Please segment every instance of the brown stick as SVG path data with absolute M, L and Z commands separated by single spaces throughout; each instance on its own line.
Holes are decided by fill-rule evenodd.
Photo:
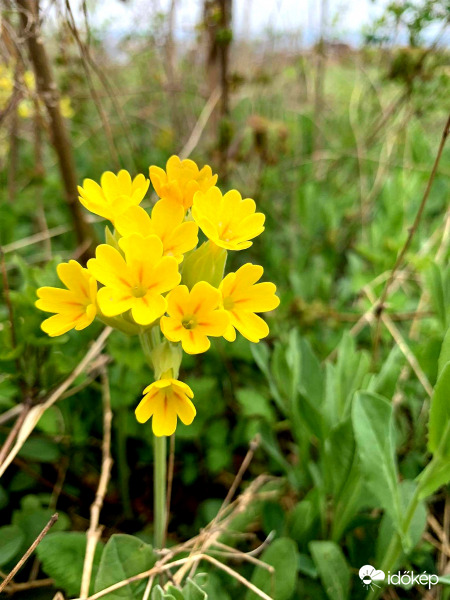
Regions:
M 58 513 L 55 513 L 32 544 L 9 574 L 0 585 L 0 592 L 10 583 L 13 578 L 22 567 L 48 532 L 54 524 L 58 519 Z
M 52 141 L 53 146 L 58 158 L 59 166 L 64 186 L 67 204 L 71 214 L 78 245 L 84 245 L 89 241 L 88 248 L 84 254 L 84 260 L 92 255 L 93 233 L 85 218 L 78 200 L 77 185 L 77 179 L 71 143 L 65 122 L 60 111 L 59 94 L 53 75 L 50 63 L 44 45 L 38 17 L 35 10 L 35 4 L 30 0 L 16 0 L 19 8 L 29 55 L 33 68 L 36 80 L 36 88 L 45 105 L 48 114 Z
M 5 459 L 0 466 L 0 478 L 14 459 L 38 422 L 44 412 L 58 400 L 66 392 L 73 382 L 84 370 L 91 361 L 97 357 L 112 330 L 110 327 L 106 327 L 88 351 L 84 357 L 67 378 L 49 395 L 47 399 L 40 404 L 33 406 L 27 414 L 18 434 L 15 444 Z
M 374 356 L 376 356 L 379 342 L 381 322 L 381 316 L 393 281 L 397 271 L 401 265 L 417 230 L 424 210 L 429 197 L 432 185 L 434 181 L 437 170 L 450 129 L 450 114 L 445 125 L 442 135 L 438 150 L 423 197 L 412 226 L 409 230 L 408 236 L 399 254 L 381 295 L 380 300 L 378 305 L 379 309 L 375 312 L 377 319 L 377 327 L 374 345 Z
M 109 382 L 106 367 L 103 367 L 102 372 L 103 425 L 102 464 L 100 478 L 95 499 L 91 507 L 90 524 L 87 534 L 86 552 L 84 562 L 80 595 L 81 600 L 87 598 L 89 594 L 89 590 L 96 547 L 101 535 L 102 529 L 99 525 L 100 514 L 109 481 L 112 464 L 112 459 L 110 450 L 111 446 L 111 427 L 112 417 Z

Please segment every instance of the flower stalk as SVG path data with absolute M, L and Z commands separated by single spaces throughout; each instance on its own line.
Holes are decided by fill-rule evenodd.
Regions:
M 162 549 L 164 544 L 166 519 L 166 475 L 167 471 L 166 460 L 166 436 L 159 436 L 153 435 L 154 457 L 154 546 L 158 549 Z

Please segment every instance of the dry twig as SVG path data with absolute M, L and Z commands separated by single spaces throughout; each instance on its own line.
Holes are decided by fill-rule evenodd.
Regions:
M 94 559 L 96 547 L 101 535 L 102 529 L 99 525 L 100 514 L 109 481 L 112 464 L 111 449 L 111 429 L 112 417 L 110 393 L 109 381 L 106 367 L 103 367 L 102 372 L 103 425 L 102 462 L 100 478 L 96 495 L 95 500 L 91 507 L 90 524 L 87 534 L 87 538 L 86 551 L 83 568 L 80 598 L 84 599 L 88 597 Z
M 0 592 L 3 591 L 22 567 L 31 555 L 48 532 L 54 524 L 58 519 L 58 515 L 59 514 L 55 513 L 41 532 L 16 565 L 9 574 L 3 581 L 0 585 Z

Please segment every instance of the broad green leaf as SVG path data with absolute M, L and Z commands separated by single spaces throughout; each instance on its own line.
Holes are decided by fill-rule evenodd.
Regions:
M 59 446 L 50 440 L 34 438 L 30 438 L 24 443 L 18 455 L 22 458 L 38 462 L 51 463 L 57 463 L 60 456 Z
M 325 441 L 324 449 L 325 453 L 325 467 L 328 471 L 327 476 L 328 492 L 334 496 L 338 496 L 340 489 L 344 486 L 355 458 L 355 442 L 352 424 L 350 418 L 333 427 Z
M 79 532 L 58 532 L 48 534 L 42 541 L 37 548 L 37 553 L 38 557 L 42 563 L 42 567 L 45 573 L 55 581 L 55 586 L 63 589 L 68 596 L 78 596 L 80 591 L 81 582 L 86 546 L 86 534 Z M 96 548 L 94 560 L 91 584 L 91 591 L 92 593 L 93 582 L 99 566 L 103 546 L 100 542 Z
M 10 560 L 14 559 L 21 549 L 25 540 L 25 534 L 17 525 L 10 525 L 0 528 L 0 566 L 7 564 Z
M 353 407 L 352 416 L 353 424 L 361 465 L 361 470 L 370 490 L 379 501 L 383 509 L 389 513 L 396 528 L 401 531 L 401 516 L 398 483 L 397 465 L 395 458 L 395 444 L 392 405 L 383 398 L 367 392 L 361 392 L 356 395 Z
M 178 595 L 176 596 L 169 592 L 165 592 L 158 584 L 157 586 L 153 588 L 151 595 L 151 600 L 184 600 L 184 596 L 180 591 L 176 590 Z
M 394 395 L 398 379 L 404 364 L 404 359 L 398 346 L 394 346 L 386 359 L 383 363 L 379 372 L 371 378 L 370 383 L 368 387 L 368 391 L 381 395 L 388 398 Z
M 248 387 L 250 388 L 242 388 L 236 391 L 236 397 L 240 405 L 242 415 L 248 417 L 263 417 L 270 423 L 275 421 L 274 411 L 268 399 L 261 394 L 256 389 Z
M 430 293 L 431 301 L 437 315 L 441 322 L 442 327 L 445 329 L 447 326 L 447 310 L 446 295 L 444 287 L 444 277 L 439 265 L 435 263 L 431 263 L 429 270 L 427 273 L 427 281 Z
M 324 397 L 324 373 L 319 361 L 313 352 L 309 343 L 305 340 L 301 340 L 300 345 L 301 371 L 300 370 L 299 384 L 300 392 L 314 405 L 318 407 L 322 404 Z
M 424 532 L 426 525 L 427 514 L 426 507 L 423 501 L 418 503 L 417 507 L 410 523 L 409 530 L 403 538 L 405 552 L 410 552 L 420 541 Z M 376 544 L 376 564 L 381 564 L 387 551 L 389 544 L 391 543 L 394 530 L 393 524 L 389 514 L 385 513 L 382 519 Z M 408 507 L 417 487 L 417 483 L 410 480 L 405 480 L 400 483 L 400 498 L 402 513 L 406 514 Z
M 438 364 L 438 377 L 440 377 L 445 366 L 450 360 L 450 326 L 445 335 L 441 348 Z
M 314 541 L 309 544 L 311 553 L 325 591 L 330 600 L 346 600 L 349 595 L 350 576 L 351 577 L 350 571 L 340 547 L 336 543 L 329 541 Z
M 299 544 L 300 549 L 306 549 L 309 542 L 318 535 L 320 527 L 320 510 L 319 493 L 317 488 L 313 488 L 304 499 L 297 503 L 289 516 L 289 523 L 288 528 L 290 536 Z
M 364 379 L 369 370 L 370 360 L 366 352 L 357 350 L 354 338 L 346 332 L 343 337 L 339 346 L 335 372 L 336 380 L 335 379 L 337 411 L 339 420 L 344 419 L 350 415 L 352 402 L 356 391 L 362 389 Z
M 448 449 L 450 446 L 450 422 L 447 423 L 440 442 L 430 462 L 417 478 L 420 488 L 419 498 L 423 499 L 432 494 L 442 486 L 450 481 L 450 462 L 447 455 Z
M 294 541 L 287 538 L 279 538 L 273 542 L 265 552 L 261 555 L 261 560 L 274 568 L 274 574 L 272 575 L 266 570 L 260 567 L 255 568 L 251 581 L 254 585 L 267 594 L 277 600 L 290 600 L 295 590 L 297 577 L 298 565 L 298 551 Z M 253 591 L 247 591 L 246 600 L 256 600 L 258 597 Z
M 439 447 L 442 457 L 450 458 L 450 447 L 447 443 L 446 447 L 442 447 L 442 439 L 446 428 L 450 421 L 450 362 L 448 362 L 443 369 L 434 389 L 431 401 L 429 422 L 428 443 L 428 448 L 430 452 L 435 453 Z
M 152 546 L 145 543 L 136 537 L 130 535 L 120 534 L 116 534 L 109 539 L 104 549 L 95 582 L 95 591 L 98 592 L 107 588 L 115 583 L 136 575 L 153 567 L 157 559 L 157 555 L 154 552 Z M 142 582 L 136 582 L 109 594 L 105 596 L 106 600 L 134 600 L 138 594 L 138 590 L 142 587 Z
M 187 583 L 183 588 L 183 596 L 184 600 L 207 600 L 208 596 L 204 589 L 203 591 L 197 581 L 201 582 L 201 574 L 195 578 L 197 580 L 188 579 Z

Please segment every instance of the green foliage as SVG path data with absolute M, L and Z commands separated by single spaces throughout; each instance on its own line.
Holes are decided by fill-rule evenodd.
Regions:
M 79 532 L 62 532 L 60 533 L 51 533 L 46 536 L 39 545 L 37 549 L 37 554 L 39 559 L 42 563 L 44 569 L 47 574 L 54 579 L 56 586 L 63 589 L 68 595 L 75 596 L 79 595 L 86 547 L 86 534 Z M 95 552 L 93 566 L 93 576 L 94 578 L 99 567 L 102 550 L 102 544 L 98 544 Z M 91 584 L 91 592 L 93 592 L 93 587 Z
M 346 600 L 349 596 L 350 570 L 339 546 L 333 542 L 329 541 L 318 541 L 310 543 L 310 550 L 319 574 L 322 581 L 325 592 L 330 600 Z
M 23 544 L 25 536 L 24 532 L 16 525 L 12 525 L 8 526 L 0 527 L 0 566 L 3 566 L 8 563 L 17 556 Z
M 400 502 L 399 498 L 397 466 L 395 460 L 395 447 L 394 428 L 391 405 L 383 398 L 367 393 L 359 393 L 356 398 L 353 408 L 353 425 L 361 462 L 361 470 L 373 495 L 376 496 L 381 506 L 390 516 L 395 526 L 399 527 L 401 520 Z
M 94 591 L 98 592 L 103 590 L 118 582 L 150 569 L 153 567 L 157 559 L 152 547 L 133 536 L 121 534 L 115 534 L 108 541 L 103 551 L 95 580 Z M 145 586 L 145 582 L 139 581 L 104 596 L 110 600 L 114 600 L 126 598 L 131 600 L 135 598 Z
M 251 581 L 254 585 L 267 594 L 279 600 L 289 600 L 292 596 L 296 587 L 298 564 L 298 554 L 295 543 L 291 540 L 287 538 L 279 538 L 262 554 L 261 560 L 273 568 L 272 572 L 260 567 L 256 568 Z M 258 596 L 253 592 L 249 590 L 246 596 L 246 600 L 255 600 Z

